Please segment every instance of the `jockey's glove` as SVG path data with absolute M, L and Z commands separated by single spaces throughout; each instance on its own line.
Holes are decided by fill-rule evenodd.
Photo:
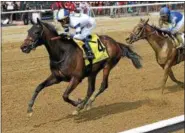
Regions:
M 73 39 L 74 35 L 75 34 L 71 34 L 69 35 L 70 39 Z
M 65 33 L 62 33 L 58 36 L 61 36 L 61 38 L 67 38 L 69 36 Z
M 68 38 L 73 39 L 74 35 L 69 33 L 63 33 L 59 35 L 63 38 Z

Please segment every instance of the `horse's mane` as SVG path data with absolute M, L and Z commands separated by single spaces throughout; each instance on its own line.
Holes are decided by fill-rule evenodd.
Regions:
M 52 32 L 57 35 L 55 36 L 58 36 L 58 33 L 55 28 L 54 25 L 48 23 L 42 22 L 45 27 L 46 25 L 46 29 L 47 28 Z
M 158 33 L 164 37 L 168 36 L 172 39 L 174 39 L 173 34 L 172 36 L 171 32 L 162 30 L 158 27 L 154 25 L 150 25 L 151 27 L 155 29 Z
M 42 22 L 45 27 L 46 25 L 46 29 L 47 28 L 57 36 L 55 37 L 59 36 L 58 32 L 57 31 L 54 26 L 54 25 L 47 23 Z M 59 39 L 66 43 L 69 43 L 75 46 L 76 48 L 77 45 L 73 39 L 72 39 L 63 38 Z

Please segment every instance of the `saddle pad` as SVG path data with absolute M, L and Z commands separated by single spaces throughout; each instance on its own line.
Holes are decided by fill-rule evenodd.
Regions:
M 99 35 L 93 34 L 91 36 L 92 38 L 90 42 L 89 41 L 90 48 L 91 46 L 92 52 L 93 52 L 95 57 L 92 62 L 92 64 L 98 63 L 99 62 L 108 58 L 109 56 L 106 49 L 104 45 L 100 40 L 98 36 Z M 85 57 L 86 55 L 86 54 L 83 47 L 84 43 L 83 41 L 74 39 L 75 43 L 76 42 L 80 49 L 82 49 L 84 57 Z M 85 58 L 84 58 L 85 62 L 85 64 L 86 66 L 90 64 L 89 60 Z

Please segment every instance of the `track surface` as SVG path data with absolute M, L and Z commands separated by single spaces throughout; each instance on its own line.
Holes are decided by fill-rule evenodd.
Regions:
M 49 87 L 42 91 L 38 97 L 35 103 L 33 116 L 30 118 L 26 116 L 27 104 L 32 95 L 32 93 L 37 85 L 44 80 L 45 80 L 50 73 L 48 55 L 44 47 L 40 47 L 28 54 L 23 54 L 19 48 L 27 34 L 27 30 L 30 26 L 19 26 L 15 27 L 6 27 L 2 28 L 2 132 L 5 133 L 112 133 L 129 129 L 180 115 L 184 114 L 184 89 L 178 86 L 169 79 L 167 83 L 164 95 L 161 95 L 161 90 L 158 89 L 160 81 L 162 80 L 163 71 L 156 62 L 153 50 L 146 41 L 138 41 L 133 49 L 143 57 L 143 68 L 140 70 L 135 69 L 130 60 L 123 58 L 111 73 L 109 81 L 109 87 L 96 101 L 90 111 L 85 111 L 75 117 L 71 115 L 72 111 L 76 109 L 62 100 L 62 95 L 68 83 L 63 83 Z M 139 22 L 140 17 L 134 17 L 130 18 L 126 18 L 97 20 L 97 27 L 95 31 L 100 34 L 106 34 L 121 42 L 125 42 L 125 38 L 128 36 L 128 32 L 132 30 L 133 26 Z M 87 89 L 87 80 L 85 79 L 70 96 L 75 99 L 84 97 Z M 184 63 L 181 63 L 173 68 L 175 75 L 179 80 L 184 81 Z M 96 86 L 97 90 L 100 85 L 102 78 L 102 72 L 98 76 Z M 150 17 L 150 23 L 156 24 L 157 20 L 157 17 Z

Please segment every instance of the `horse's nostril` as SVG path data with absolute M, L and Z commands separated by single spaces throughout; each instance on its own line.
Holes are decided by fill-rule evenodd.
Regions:
M 21 49 L 24 50 L 28 47 L 25 46 L 21 46 Z
M 129 36 L 127 39 L 126 37 L 126 41 L 128 44 L 130 40 Z

